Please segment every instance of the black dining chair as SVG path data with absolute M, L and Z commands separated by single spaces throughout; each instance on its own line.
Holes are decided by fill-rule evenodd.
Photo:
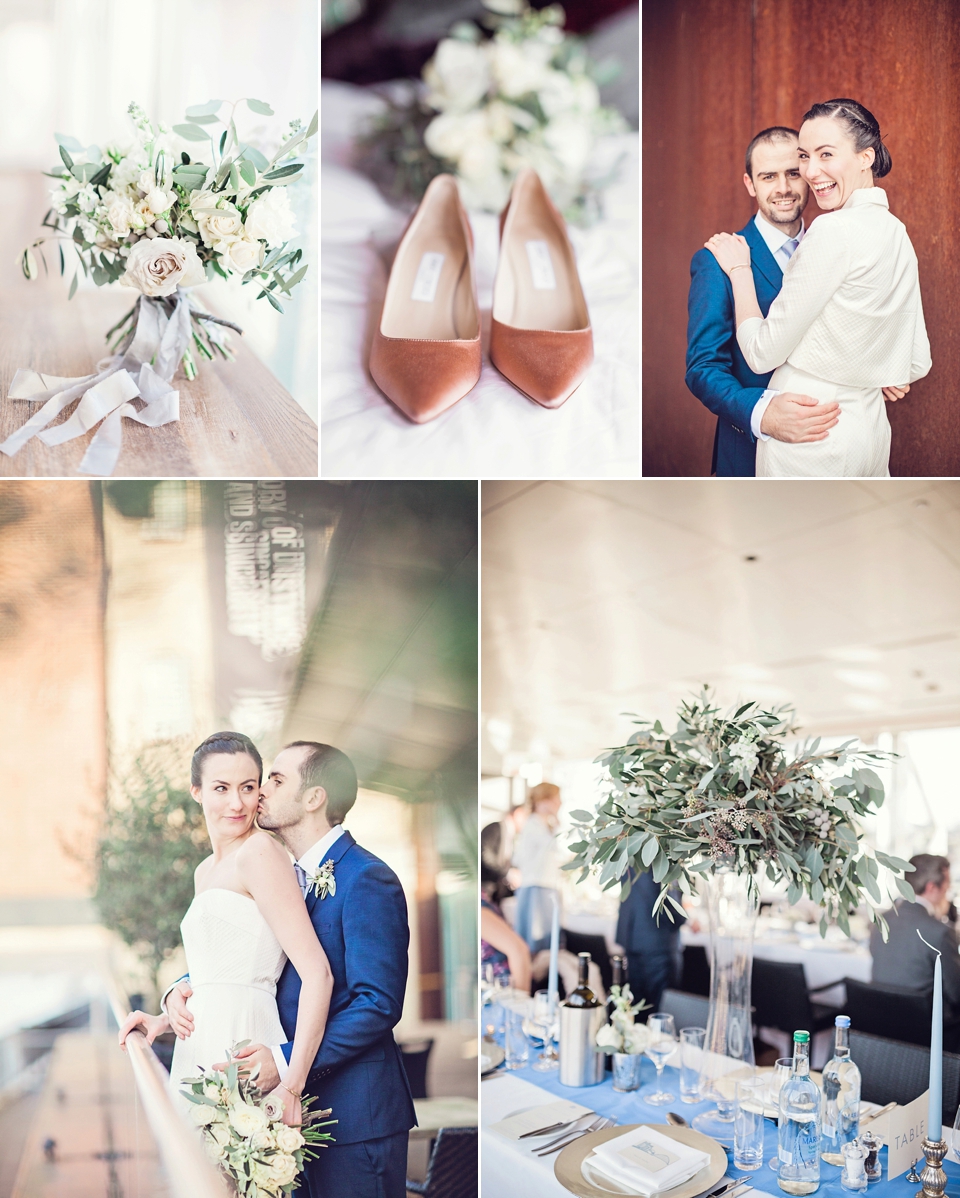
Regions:
M 478 1128 L 440 1128 L 431 1156 L 425 1181 L 421 1183 L 406 1179 L 406 1192 L 426 1198 L 478 1198 Z
M 688 945 L 683 947 L 681 976 L 678 989 L 685 993 L 710 997 L 710 967 L 706 949 L 701 945 Z
M 661 996 L 660 1011 L 673 1015 L 677 1033 L 688 1027 L 699 1027 L 706 1028 L 709 1011 L 709 1000 L 702 995 L 685 993 L 679 990 L 666 989 Z M 640 1014 L 639 1019 L 643 1019 L 648 1012 Z
M 850 978 L 844 978 L 847 996 L 846 1009 L 851 1015 L 856 1030 L 891 1040 L 928 1046 L 932 1004 L 932 993 L 918 993 L 895 987 L 866 983 Z
M 593 962 L 599 967 L 605 991 L 608 995 L 613 981 L 613 969 L 605 938 L 601 935 L 593 935 L 574 932 L 564 928 L 562 933 L 567 951 L 575 955 L 584 952 L 589 953 Z
M 863 1100 L 884 1105 L 892 1101 L 905 1105 L 917 1098 L 928 1089 L 930 1053 L 926 1047 L 851 1030 L 849 1039 L 851 1056 L 861 1074 L 861 1096 Z M 942 1091 L 942 1116 L 945 1124 L 952 1125 L 960 1099 L 960 1055 L 943 1052 Z
M 755 1028 L 766 1027 L 780 1030 L 791 1036 L 798 1029 L 808 1030 L 811 1034 L 833 1025 L 836 1015 L 843 1013 L 842 1009 L 814 1002 L 812 996 L 820 991 L 808 991 L 803 965 L 799 963 L 783 962 L 754 957 L 752 977 L 752 1002 L 755 1010 L 754 1021 Z
M 404 1067 L 410 1087 L 411 1095 L 414 1099 L 424 1099 L 428 1097 L 426 1082 L 427 1069 L 430 1054 L 435 1041 L 431 1038 L 418 1041 L 398 1042 Z

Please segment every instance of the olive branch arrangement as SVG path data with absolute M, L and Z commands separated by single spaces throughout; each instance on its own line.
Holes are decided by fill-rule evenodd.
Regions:
M 880 871 L 884 869 L 887 890 L 912 901 L 916 897 L 903 875 L 914 868 L 904 860 L 867 847 L 856 820 L 878 809 L 884 800 L 883 784 L 872 766 L 890 759 L 892 754 L 855 747 L 854 739 L 832 749 L 821 749 L 819 737 L 792 754 L 787 746 L 796 731 L 791 708 L 766 709 L 755 702 L 744 703 L 732 714 L 722 715 L 706 686 L 696 700 L 681 702 L 676 730 L 667 734 L 659 722 L 635 721 L 640 729 L 624 744 L 595 759 L 606 768 L 608 793 L 595 812 L 572 812 L 579 839 L 569 846 L 575 857 L 562 868 L 581 871 L 578 881 L 595 871 L 604 890 L 622 882 L 628 894 L 632 876 L 649 870 L 661 889 L 653 912 L 683 910 L 667 889 L 677 881 L 696 891 L 698 878 L 726 868 L 747 876 L 750 891 L 759 894 L 758 878 L 763 872 L 771 883 L 788 882 L 787 901 L 793 905 L 805 894 L 823 910 L 818 926 L 823 937 L 831 920 L 850 935 L 849 918 L 864 901 L 864 891 L 878 906 L 884 901 Z M 889 929 L 877 907 L 869 908 L 885 940 Z

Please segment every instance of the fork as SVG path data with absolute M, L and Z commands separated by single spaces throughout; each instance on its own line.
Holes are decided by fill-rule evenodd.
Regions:
M 559 1143 L 555 1142 L 553 1147 L 548 1146 L 536 1153 L 538 1157 L 549 1155 L 559 1151 L 568 1146 L 583 1136 L 615 1125 L 616 1121 L 610 1118 L 601 1117 L 596 1120 L 584 1130 L 573 1135 L 562 1136 Z

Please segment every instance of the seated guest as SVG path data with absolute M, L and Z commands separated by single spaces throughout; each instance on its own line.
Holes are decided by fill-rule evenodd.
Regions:
M 510 982 L 515 989 L 529 992 L 531 981 L 531 956 L 526 943 L 506 922 L 493 895 L 499 882 L 499 875 L 481 861 L 481 969 L 485 977 L 489 975 L 503 984 Z
M 956 932 L 948 917 L 951 904 L 948 894 L 951 884 L 949 860 L 944 857 L 920 853 L 910 859 L 915 871 L 905 874 L 917 897 L 914 903 L 900 898 L 893 909 L 884 913 L 889 925 L 889 939 L 884 943 L 877 926 L 871 928 L 872 979 L 874 983 L 920 992 L 932 992 L 936 956 L 917 936 L 918 929 L 924 940 L 941 952 L 944 1017 L 945 1024 L 956 1024 L 960 1019 L 960 962 Z
M 678 983 L 681 961 L 680 928 L 685 918 L 672 908 L 673 922 L 665 909 L 654 918 L 653 909 L 661 888 L 649 871 L 634 877 L 629 896 L 621 903 L 615 940 L 624 948 L 627 958 L 629 983 L 635 1000 L 645 999 L 654 1011 L 658 1010 L 662 992 Z M 679 899 L 678 891 L 674 896 Z

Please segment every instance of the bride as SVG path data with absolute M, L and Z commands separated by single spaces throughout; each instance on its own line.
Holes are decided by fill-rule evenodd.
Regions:
M 802 477 L 889 476 L 890 427 L 883 400 L 902 398 L 911 383 L 929 373 L 931 361 L 921 302 L 916 255 L 903 223 L 890 213 L 886 193 L 873 182 L 891 171 L 891 160 L 875 117 L 855 100 L 837 99 L 815 105 L 805 114 L 799 137 L 800 168 L 825 216 L 813 222 L 785 268 L 781 290 L 764 320 L 757 302 L 747 241 L 739 235 L 718 233 L 705 244 L 730 279 L 735 303 L 738 342 L 749 367 L 760 374 L 774 369 L 770 390 L 800 393 L 841 406 L 838 424 L 821 440 L 801 444 L 764 439 L 757 446 L 757 476 Z M 905 380 L 897 387 L 886 386 L 890 379 Z
M 291 860 L 281 844 L 256 826 L 262 771 L 261 756 L 247 736 L 224 731 L 207 738 L 194 753 L 191 769 L 191 794 L 202 807 L 213 852 L 195 870 L 195 896 L 181 924 L 193 996 L 187 1002 L 194 1019 L 194 1033 L 187 1039 L 177 1039 L 169 1086 L 184 1110 L 192 1105 L 180 1095 L 181 1080 L 225 1058 L 236 1041 L 247 1040 L 276 1046 L 286 1042 L 276 1003 L 276 983 L 288 958 L 302 980 L 293 1049 L 284 1081 L 274 1092 L 284 1104 L 284 1123 L 301 1124 L 300 1096 L 324 1033 L 333 984 L 329 963 L 312 926 Z M 171 1028 L 169 1017 L 134 1011 L 119 1032 L 121 1046 L 132 1029 L 143 1030 L 148 1043 Z

